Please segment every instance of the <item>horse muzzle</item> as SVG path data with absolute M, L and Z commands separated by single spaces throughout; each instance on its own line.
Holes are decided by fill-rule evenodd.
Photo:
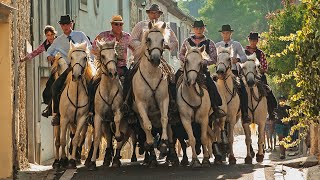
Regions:
M 110 71 L 108 72 L 108 76 L 113 79 L 117 77 L 118 75 L 117 71 L 115 70 Z
M 72 81 L 75 82 L 79 81 L 82 77 L 82 75 L 76 75 L 72 74 Z
M 253 87 L 255 83 L 254 80 L 250 79 L 251 80 L 247 80 L 247 83 L 249 87 Z

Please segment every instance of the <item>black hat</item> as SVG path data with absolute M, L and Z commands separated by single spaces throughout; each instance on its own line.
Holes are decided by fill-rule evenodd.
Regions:
M 191 26 L 195 28 L 198 27 L 202 27 L 206 26 L 202 20 L 198 20 L 200 21 L 194 21 L 194 24 Z
M 221 32 L 226 31 L 230 31 L 231 32 L 235 30 L 231 29 L 231 27 L 228 23 L 227 25 L 222 25 L 222 29 L 218 31 Z
M 256 32 L 250 32 L 249 36 L 248 37 L 249 39 L 258 40 L 260 37 L 258 33 Z
M 153 4 L 149 7 L 150 8 L 145 11 L 148 13 L 151 11 L 157 11 L 161 14 L 163 14 L 163 13 L 160 8 L 158 4 Z
M 73 19 L 72 21 L 70 17 L 67 13 L 67 15 L 63 16 L 60 17 L 60 21 L 57 22 L 60 24 L 68 24 L 72 22 L 73 22 Z

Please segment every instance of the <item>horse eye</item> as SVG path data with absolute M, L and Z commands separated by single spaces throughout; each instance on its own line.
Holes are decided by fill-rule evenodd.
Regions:
M 87 61 L 87 57 L 84 57 L 84 60 Z
M 103 59 L 105 59 L 105 56 L 103 55 L 100 57 Z

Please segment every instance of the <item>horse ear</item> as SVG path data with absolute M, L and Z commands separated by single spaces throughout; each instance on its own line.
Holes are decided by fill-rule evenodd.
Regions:
M 148 28 L 151 29 L 152 29 L 153 25 L 154 24 L 150 21 L 148 24 Z
M 161 28 L 164 29 L 166 29 L 166 23 L 164 22 Z
M 206 45 L 202 45 L 200 48 L 200 52 L 204 52 L 204 51 L 206 47 Z

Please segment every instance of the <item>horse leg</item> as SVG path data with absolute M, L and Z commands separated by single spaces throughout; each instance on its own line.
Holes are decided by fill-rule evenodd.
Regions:
M 213 141 L 212 144 L 212 151 L 215 158 L 214 160 L 214 164 L 222 164 L 222 156 L 221 152 L 222 153 L 220 149 L 219 144 L 221 141 L 221 129 L 220 122 L 215 122 L 214 125 L 214 137 L 212 141 Z
M 112 161 L 112 159 L 114 151 L 112 141 L 112 136 L 110 123 L 107 123 L 107 124 L 104 129 L 105 129 L 105 134 L 106 138 L 105 136 L 107 142 L 106 146 L 105 155 L 103 163 L 103 166 L 105 166 L 109 167 Z
M 204 158 L 203 157 L 202 165 L 205 167 L 210 167 L 209 155 L 207 147 L 208 145 L 208 135 L 207 137 L 208 129 L 207 131 L 208 125 L 208 116 L 206 116 L 200 119 L 204 120 L 201 123 L 201 142 L 203 150 L 203 154 Z
M 258 152 L 256 156 L 256 161 L 259 162 L 263 162 L 264 154 L 264 135 L 265 127 L 265 123 L 263 123 L 266 121 L 264 121 L 260 123 L 259 122 L 258 129 L 259 133 L 258 138 Z
M 136 103 L 141 119 L 140 118 L 140 123 L 146 135 L 146 142 L 148 146 L 153 146 L 154 140 L 151 132 L 152 128 L 152 125 L 147 114 L 145 105 L 142 103 L 138 103 L 137 101 L 137 105 Z
M 120 107 L 114 114 L 114 121 L 116 129 L 115 134 L 115 138 L 117 141 L 118 142 L 122 141 L 124 137 L 124 135 L 120 130 L 120 122 L 122 118 L 122 114 L 120 110 Z
M 179 160 L 176 152 L 175 145 L 177 141 L 177 139 L 173 137 L 172 127 L 169 123 L 168 125 L 168 130 L 167 128 L 169 143 L 169 154 L 167 156 L 166 163 L 169 165 L 167 166 L 177 165 L 175 166 L 179 165 Z
M 245 159 L 245 164 L 252 164 L 252 159 L 253 157 L 251 155 L 251 147 L 250 149 L 252 141 L 251 138 L 251 131 L 249 125 L 249 123 L 244 123 L 242 124 L 245 134 L 245 141 L 247 148 L 247 155 Z
M 137 140 L 135 136 L 135 134 L 132 130 L 130 135 L 133 148 L 131 160 L 131 162 L 137 162 L 136 152 Z
M 71 159 L 69 162 L 69 168 L 75 169 L 77 168 L 76 165 L 76 153 L 79 148 L 78 145 L 79 147 L 80 137 L 80 132 L 81 132 L 83 127 L 86 120 L 86 116 L 85 115 L 83 116 L 78 120 L 76 128 L 75 136 L 74 136 L 72 144 L 73 146 L 72 154 Z
M 59 157 L 60 141 L 60 126 L 55 126 L 53 127 L 54 129 L 55 145 L 55 160 L 52 166 L 54 169 L 58 169 L 60 166 Z
M 95 114 L 94 119 L 94 130 L 93 151 L 91 161 L 88 166 L 88 169 L 91 170 L 96 170 L 96 163 L 97 153 L 98 147 L 101 141 L 101 133 L 102 129 L 101 125 L 102 123 L 102 119 L 100 115 L 99 114 Z
M 67 167 L 68 163 L 68 158 L 66 156 L 66 149 L 65 151 L 66 143 L 66 133 L 68 125 L 67 120 L 63 118 L 61 118 L 61 124 L 60 122 L 61 129 L 60 138 L 61 154 L 60 164 L 63 168 Z
M 77 164 L 81 164 L 82 155 L 82 151 L 84 153 L 83 146 L 85 142 L 86 135 L 88 128 L 87 124 L 84 124 L 80 135 L 80 139 L 79 144 L 77 148 L 76 154 L 76 158 Z
M 183 116 L 181 116 L 181 120 L 184 127 L 188 135 L 189 141 L 189 143 L 192 149 L 192 157 L 191 166 L 194 167 L 201 167 L 201 165 L 199 159 L 197 157 L 195 146 L 196 142 L 193 132 L 191 122 L 188 120 Z
M 236 164 L 236 158 L 234 156 L 233 148 L 234 136 L 233 132 L 236 120 L 235 119 L 232 121 L 230 121 L 229 126 L 229 133 L 228 131 L 229 135 L 228 133 L 229 145 L 230 150 L 229 157 L 229 164 L 231 164 L 229 165 Z
M 161 118 L 162 132 L 160 144 L 160 149 L 159 149 L 161 153 L 166 154 L 167 154 L 168 150 L 168 144 L 169 146 L 167 130 L 168 130 L 168 114 L 169 98 L 165 98 L 160 105 Z
M 183 151 L 183 157 L 181 161 L 181 165 L 184 166 L 188 166 L 189 164 L 188 158 L 186 150 L 187 150 L 187 145 L 183 138 L 179 138 L 179 141 L 181 145 L 181 147 Z

